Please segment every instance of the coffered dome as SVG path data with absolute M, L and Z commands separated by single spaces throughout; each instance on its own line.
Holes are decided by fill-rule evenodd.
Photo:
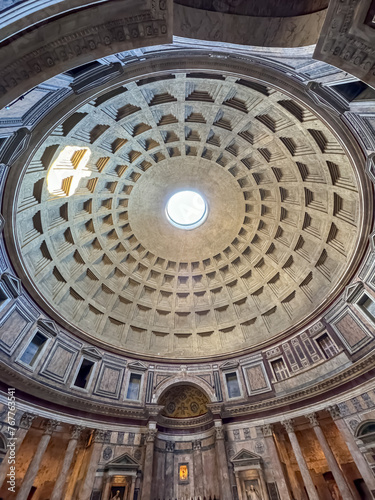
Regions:
M 132 82 L 113 89 L 80 107 L 61 122 L 36 150 L 20 180 L 15 211 L 17 247 L 33 290 L 40 293 L 53 315 L 76 332 L 113 348 L 137 354 L 190 359 L 249 350 L 306 323 L 336 295 L 348 276 L 363 222 L 362 195 L 355 166 L 331 128 L 299 101 L 263 83 L 215 74 L 179 72 Z M 200 226 L 187 231 L 170 223 L 165 210 L 171 195 L 182 190 L 198 191 L 207 205 L 207 217 Z

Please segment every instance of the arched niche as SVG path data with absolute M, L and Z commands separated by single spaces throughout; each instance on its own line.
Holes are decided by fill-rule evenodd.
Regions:
M 197 388 L 205 394 L 208 398 L 210 403 L 215 402 L 216 400 L 216 395 L 213 387 L 206 381 L 198 377 L 190 375 L 180 376 L 167 379 L 161 382 L 154 392 L 153 401 L 154 402 L 159 404 L 160 399 L 163 394 L 172 387 L 175 386 L 189 385 Z
M 360 423 L 355 431 L 355 436 L 359 439 L 360 439 L 365 443 L 375 442 L 375 420 L 367 420 L 365 421 Z
M 208 406 L 210 400 L 206 393 L 201 388 L 191 384 L 183 384 L 174 385 L 165 390 L 158 400 L 158 404 L 163 407 L 161 413 L 164 417 L 181 419 L 182 418 L 193 418 L 205 415 L 209 410 Z

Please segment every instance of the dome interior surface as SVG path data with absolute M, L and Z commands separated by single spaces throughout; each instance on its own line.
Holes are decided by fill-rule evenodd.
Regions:
M 343 147 L 327 125 L 302 103 L 263 83 L 219 74 L 177 72 L 128 83 L 107 92 L 77 109 L 52 131 L 29 162 L 19 186 L 16 214 L 17 245 L 33 288 L 37 289 L 52 313 L 86 336 L 118 349 L 139 354 L 192 359 L 205 355 L 227 354 L 257 346 L 309 319 L 330 296 L 343 279 L 356 246 L 361 225 L 361 195 L 355 171 Z M 164 211 L 171 194 L 184 189 L 198 190 L 207 200 L 209 212 L 204 224 L 190 231 L 183 231 L 170 224 Z M 52 168 L 59 173 L 53 189 L 48 186 Z

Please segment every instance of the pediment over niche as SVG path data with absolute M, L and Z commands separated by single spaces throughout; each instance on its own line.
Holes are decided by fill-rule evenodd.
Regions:
M 349 303 L 353 302 L 353 301 L 359 293 L 364 287 L 364 286 L 362 282 L 357 282 L 347 286 L 345 290 L 345 301 Z
M 21 280 L 12 275 L 8 273 L 3 273 L 1 277 L 1 279 L 5 282 L 13 297 L 17 298 L 21 293 Z
M 106 470 L 110 469 L 123 470 L 131 470 L 136 471 L 139 469 L 140 465 L 133 457 L 126 453 L 124 453 L 106 464 L 105 467 Z
M 84 347 L 81 349 L 81 353 L 96 360 L 98 360 L 102 359 L 102 353 L 94 347 Z
M 139 361 L 134 361 L 136 362 L 132 362 L 128 363 L 128 368 L 142 371 L 146 371 L 148 368 L 148 366 L 143 363 Z
M 220 365 L 221 370 L 224 370 L 236 368 L 239 364 L 238 361 L 234 360 L 229 360 L 231 361 L 227 361 Z
M 38 322 L 39 327 L 43 328 L 48 332 L 55 336 L 58 334 L 58 329 L 55 322 L 51 320 L 47 319 L 38 319 L 37 324 Z
M 248 450 L 244 449 L 243 449 L 235 455 L 231 460 L 235 468 L 239 467 L 243 468 L 244 467 L 250 467 L 248 468 L 254 467 L 254 466 L 258 468 L 261 465 L 262 459 L 260 456 Z

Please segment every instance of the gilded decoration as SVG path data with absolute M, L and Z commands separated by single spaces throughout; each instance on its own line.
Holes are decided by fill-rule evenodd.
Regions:
M 165 405 L 162 414 L 170 418 L 182 418 L 197 417 L 207 413 L 207 404 L 209 401 L 206 395 L 196 388 L 191 386 L 177 386 L 168 390 L 161 398 L 160 405 Z

